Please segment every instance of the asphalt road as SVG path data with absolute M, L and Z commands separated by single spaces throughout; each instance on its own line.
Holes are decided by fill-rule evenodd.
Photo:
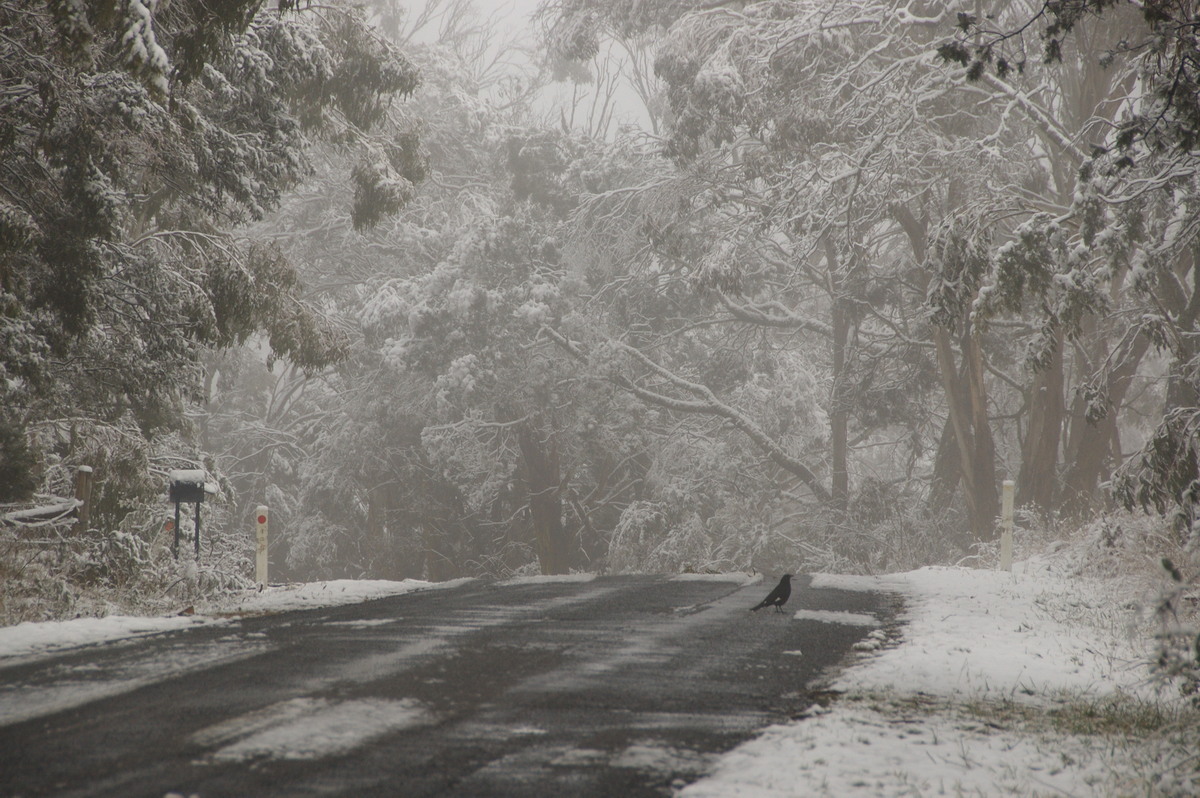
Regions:
M 786 614 L 747 611 L 775 584 L 639 576 L 598 578 L 589 582 L 507 585 L 478 582 L 335 608 L 284 613 L 67 652 L 57 656 L 0 666 L 0 796 L 180 796 L 257 798 L 271 796 L 661 796 L 703 774 L 717 753 L 728 750 L 768 724 L 797 717 L 812 705 L 821 681 L 871 628 L 793 618 L 798 609 L 838 610 L 873 614 L 887 625 L 894 614 L 892 596 L 811 588 L 798 576 Z

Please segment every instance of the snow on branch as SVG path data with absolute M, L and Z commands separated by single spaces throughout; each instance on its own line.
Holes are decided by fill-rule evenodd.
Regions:
M 985 83 L 1015 101 L 1044 133 L 1074 159 L 1076 165 L 1080 165 L 1087 159 L 1087 155 L 1074 143 L 1060 125 L 1048 112 L 1035 102 L 1026 94 L 1000 78 L 986 72 L 982 79 Z
M 795 313 L 777 300 L 765 303 L 750 303 L 740 304 L 733 301 L 724 291 L 718 293 L 718 297 L 725 308 L 738 320 L 763 326 L 810 331 L 829 338 L 833 337 L 832 325 Z
M 52 504 L 37 507 L 11 511 L 0 515 L 0 522 L 7 525 L 26 526 L 45 526 L 60 523 L 75 518 L 76 512 L 83 503 L 80 499 L 72 498 L 58 501 Z
M 170 69 L 170 61 L 164 49 L 158 44 L 154 26 L 154 14 L 157 8 L 157 0 L 152 0 L 147 4 L 139 0 L 129 0 L 126 10 L 126 31 L 121 42 L 126 51 L 127 63 L 134 73 L 140 76 L 161 95 L 166 96 L 169 91 L 167 76 Z
M 688 380 L 664 367 L 636 348 L 622 342 L 610 341 L 610 345 L 636 361 L 671 385 L 695 398 L 681 398 L 643 387 L 624 375 L 611 373 L 605 377 L 614 384 L 646 402 L 680 412 L 704 414 L 724 419 L 728 424 L 744 434 L 764 452 L 770 460 L 805 483 L 816 497 L 823 501 L 831 501 L 831 495 L 811 469 L 793 456 L 758 424 L 743 412 L 723 402 L 705 385 Z M 588 360 L 587 355 L 573 342 L 554 329 L 544 326 L 540 329 L 570 355 L 583 363 Z

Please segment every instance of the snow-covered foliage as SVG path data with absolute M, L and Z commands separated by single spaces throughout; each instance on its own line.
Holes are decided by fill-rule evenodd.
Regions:
M 1076 522 L 1117 500 L 1175 514 L 1180 543 L 1195 539 L 1195 412 L 1200 392 L 1195 246 L 1200 195 L 1184 103 L 1161 95 L 1165 65 L 1190 86 L 1189 62 L 1120 48 L 1122 26 L 1186 46 L 1156 18 L 1139 21 L 1085 2 L 1055 5 L 1104 12 L 1084 24 L 1088 46 L 1059 48 L 1057 66 L 975 65 L 964 35 L 980 21 L 904 2 L 783 0 L 726 6 L 669 0 L 549 3 L 539 15 L 553 62 L 591 60 L 609 38 L 654 57 L 667 111 L 658 140 L 625 131 L 606 142 L 542 124 L 514 75 L 498 77 L 449 23 L 446 41 L 397 48 L 366 20 L 390 20 L 396 9 L 309 8 L 132 0 L 103 15 L 84 2 L 53 0 L 43 16 L 1 3 L 6 175 L 0 197 L 0 500 L 69 496 L 69 469 L 88 460 L 99 474 L 95 529 L 149 541 L 161 470 L 205 461 L 223 483 L 218 523 L 237 536 L 255 503 L 272 505 L 277 561 L 306 576 L 442 577 L 536 569 L 832 568 L 869 572 L 958 559 L 995 536 L 1001 478 L 1017 477 L 1019 505 Z M 112 537 L 107 549 L 121 562 L 149 563 L 134 539 Z M 1023 4 L 996 16 L 997 30 L 1021 28 Z M 1164 109 L 1163 132 L 1145 128 L 1145 107 Z M 36 59 L 32 41 L 58 43 Z
M 318 137 L 333 135 L 350 147 L 374 118 L 372 109 L 416 88 L 417 70 L 393 47 L 382 43 L 355 12 L 328 8 L 299 15 L 263 11 L 258 3 L 123 2 L 110 8 L 67 0 L 47 7 L 0 4 L 0 77 L 6 89 L 0 157 L 7 166 L 0 186 L 0 424 L 0 473 L 17 468 L 21 478 L 0 479 L 0 502 L 71 495 L 74 466 L 89 465 L 95 474 L 89 526 L 60 544 L 30 548 L 17 537 L 19 572 L 7 581 L 8 601 L 20 604 L 22 591 L 52 590 L 62 613 L 84 603 L 98 585 L 135 602 L 167 585 L 221 585 L 243 578 L 242 546 L 213 541 L 215 562 L 183 580 L 170 576 L 155 545 L 162 525 L 166 470 L 206 459 L 190 413 L 206 388 L 205 357 L 261 334 L 270 345 L 269 361 L 281 357 L 308 371 L 324 368 L 345 355 L 345 339 L 314 305 L 304 302 L 295 269 L 270 243 L 236 238 L 230 229 L 236 222 L 263 217 L 310 169 L 304 149 Z M 208 529 L 223 532 L 231 485 L 226 481 Z
M 207 506 L 202 521 L 202 554 L 198 562 L 192 554 L 192 519 L 184 512 L 183 536 L 178 559 L 172 553 L 174 535 L 163 526 L 171 514 L 164 502 L 156 500 L 127 511 L 118 527 L 95 529 L 86 534 L 72 533 L 70 522 L 35 526 L 7 525 L 0 527 L 0 576 L 4 577 L 0 598 L 0 624 L 78 617 L 104 616 L 114 612 L 153 615 L 180 610 L 200 599 L 250 587 L 253 550 L 251 535 L 238 538 L 213 533 L 226 525 L 220 506 Z
M 168 77 L 170 65 L 168 56 L 164 49 L 158 44 L 153 19 L 158 3 L 154 0 L 147 5 L 140 0 L 128 0 L 126 7 L 126 29 L 120 44 L 125 48 L 127 65 L 133 73 L 141 78 L 159 94 L 164 96 L 169 92 Z
M 1162 579 L 1148 548 L 1159 554 L 1171 550 L 1170 540 L 1145 519 L 1118 513 L 1066 539 L 1038 532 L 1023 538 L 1011 574 L 993 568 L 927 567 L 881 577 L 815 576 L 814 587 L 895 592 L 904 598 L 903 627 L 874 629 L 856 646 L 857 654 L 829 685 L 833 692 L 793 723 L 776 725 L 720 758 L 710 775 L 678 791 L 685 798 L 744 794 L 838 796 L 957 793 L 996 796 L 1058 793 L 1076 796 L 1150 795 L 1178 798 L 1195 794 L 1200 781 L 1194 755 L 1198 734 L 1196 706 L 1172 689 L 1160 690 L 1143 652 L 1157 631 L 1153 610 Z M 795 622 L 847 623 L 852 620 L 803 610 L 795 613 Z M 1194 624 L 1195 607 L 1184 620 Z

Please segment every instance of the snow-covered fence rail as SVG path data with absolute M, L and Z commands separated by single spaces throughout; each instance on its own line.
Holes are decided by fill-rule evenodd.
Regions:
M 68 522 L 75 523 L 76 515 L 79 505 L 78 500 L 72 498 L 41 506 L 10 511 L 0 514 L 0 522 L 7 524 L 23 526 L 48 526 Z
M 57 499 L 39 506 L 15 509 L 0 513 L 0 526 L 29 527 L 45 527 L 70 524 L 75 535 L 87 530 L 90 520 L 90 505 L 93 477 L 93 469 L 88 466 L 80 466 L 76 471 L 75 496 L 70 498 Z

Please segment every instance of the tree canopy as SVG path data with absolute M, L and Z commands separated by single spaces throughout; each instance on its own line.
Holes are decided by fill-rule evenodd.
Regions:
M 313 140 L 335 140 L 348 148 L 382 117 L 392 102 L 412 93 L 420 81 L 416 68 L 350 8 L 315 11 L 266 10 L 259 2 L 145 4 L 133 2 L 16 2 L 0 4 L 0 79 L 4 99 L 0 124 L 0 341 L 0 397 L 5 428 L 31 429 L 71 419 L 121 427 L 146 438 L 185 426 L 186 405 L 198 398 L 203 352 L 238 345 L 261 332 L 274 353 L 313 373 L 345 356 L 346 340 L 303 298 L 296 270 L 271 243 L 237 237 L 237 226 L 261 218 L 310 172 L 305 148 Z M 417 142 L 394 142 L 386 174 L 357 172 L 356 220 L 393 208 L 423 175 L 409 166 Z M 5 484 L 0 499 L 19 498 L 33 486 L 20 480 Z M 32 450 L 4 448 L 4 458 L 34 457 Z
M 1178 538 L 1190 539 L 1200 488 L 1195 437 L 1200 405 L 1195 24 L 1174 3 L 1004 2 L 985 17 L 932 2 L 797 0 L 546 0 L 535 15 L 538 54 L 513 71 L 506 46 L 463 0 L 310 7 L 290 3 L 0 2 L 0 502 L 65 492 L 69 466 L 98 458 L 101 501 L 92 525 L 150 539 L 157 475 L 168 466 L 203 462 L 220 484 L 226 525 L 267 500 L 281 531 L 274 554 L 291 574 L 414 577 L 579 569 L 882 568 L 956 559 L 993 543 L 1002 479 L 1013 478 L 1026 517 L 1083 521 L 1121 505 L 1174 514 Z M 542 87 L 568 80 L 592 105 L 544 111 Z M 622 84 L 651 128 L 611 124 Z

